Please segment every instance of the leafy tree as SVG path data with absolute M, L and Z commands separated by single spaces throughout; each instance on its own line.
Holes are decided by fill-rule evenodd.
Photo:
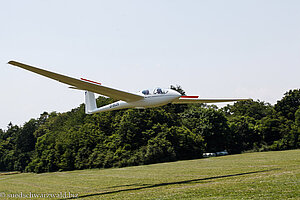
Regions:
M 197 106 L 193 106 L 187 110 L 181 115 L 183 123 L 186 127 L 190 129 L 193 133 L 201 135 L 206 143 L 205 152 L 215 152 L 224 150 L 226 148 L 228 129 L 229 131 L 227 120 L 221 110 L 216 110 L 215 108 L 209 107 Z
M 36 139 L 34 136 L 34 132 L 36 131 L 37 127 L 37 122 L 35 119 L 31 119 L 30 121 L 24 124 L 24 125 L 18 134 L 16 138 L 16 148 L 22 152 L 26 152 L 33 151 L 35 147 Z
M 177 85 L 175 86 L 171 85 L 170 88 L 171 89 L 172 89 L 178 92 L 182 95 L 186 95 L 185 91 L 183 90 L 181 86 Z
M 258 125 L 258 129 L 262 136 L 264 142 L 265 142 L 269 145 L 273 143 L 273 141 L 279 140 L 281 137 L 281 133 L 280 126 L 283 122 L 284 124 L 283 117 L 282 119 L 270 117 L 266 117 L 260 121 Z
M 156 137 L 149 140 L 148 142 L 146 151 L 145 156 L 145 164 L 148 164 L 160 162 L 165 162 L 172 161 L 176 160 L 176 155 L 173 147 L 170 141 L 167 140 L 165 131 L 161 133 L 159 133 Z
M 180 127 L 176 126 L 172 126 L 168 131 L 169 135 L 168 133 L 167 139 L 171 142 L 175 152 L 177 160 L 178 159 L 187 159 L 198 158 L 202 157 L 202 153 L 203 153 L 205 148 L 204 139 L 202 135 L 191 132 L 187 127 L 183 126 Z
M 228 149 L 230 153 L 240 153 L 243 151 L 250 150 L 254 148 L 254 145 L 257 145 L 261 143 L 262 139 L 261 135 L 257 132 L 256 127 L 256 122 L 254 118 L 247 116 L 236 116 L 231 118 L 230 117 L 229 124 L 230 132 L 229 136 Z
M 300 128 L 300 105 L 298 109 L 295 113 L 295 121 L 296 125 Z
M 300 146 L 300 136 L 299 138 L 300 132 L 300 105 L 299 107 L 295 114 L 295 135 L 294 148 L 299 148 Z
M 300 89 L 295 89 L 289 91 L 284 94 L 285 96 L 279 101 L 275 104 L 275 110 L 281 115 L 285 117 L 290 120 L 294 121 L 295 119 L 295 114 L 298 109 L 300 105 Z
M 223 108 L 223 110 L 225 113 L 227 117 L 244 116 L 248 116 L 255 119 L 255 120 L 259 120 L 273 113 L 273 109 L 271 105 L 268 103 L 263 102 L 259 101 L 247 100 L 248 101 L 243 101 L 235 102 L 234 105 L 228 105 Z
M 18 166 L 19 165 L 15 165 L 18 159 L 18 155 L 19 155 L 16 150 L 16 140 L 19 134 L 20 130 L 20 129 L 18 126 L 14 125 L 11 123 L 9 123 L 7 131 L 3 132 L 2 135 L 2 139 L 1 144 L 0 142 L 2 154 L 0 154 L 0 166 L 4 167 L 1 169 L 0 170 L 7 171 L 20 170 Z
M 5 132 L 1 129 L 0 130 L 0 141 L 4 139 Z

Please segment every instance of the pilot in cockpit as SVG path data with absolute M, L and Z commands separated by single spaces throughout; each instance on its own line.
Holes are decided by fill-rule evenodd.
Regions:
M 141 92 L 145 95 L 149 95 L 149 90 L 144 90 Z
M 157 88 L 157 94 L 162 94 L 163 93 L 161 88 Z

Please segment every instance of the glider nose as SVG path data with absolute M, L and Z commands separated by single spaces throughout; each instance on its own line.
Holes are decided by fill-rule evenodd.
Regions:
M 171 89 L 171 93 L 173 96 L 180 97 L 181 95 L 178 91 L 172 90 Z

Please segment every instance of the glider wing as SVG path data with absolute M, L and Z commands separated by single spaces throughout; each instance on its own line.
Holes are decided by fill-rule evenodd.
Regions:
M 206 99 L 200 98 L 197 96 L 182 96 L 178 99 L 177 99 L 171 103 L 177 104 L 181 104 L 194 103 L 214 103 L 229 102 L 238 101 L 242 101 L 251 100 L 249 99 Z
M 144 97 L 139 95 L 111 88 L 104 86 L 103 86 L 99 83 L 85 79 L 77 79 L 63 75 L 52 72 L 38 68 L 21 63 L 14 61 L 10 61 L 7 63 L 30 71 L 39 74 L 66 84 L 74 86 L 70 88 L 76 89 L 85 90 L 99 94 L 109 97 L 110 97 L 116 100 L 122 100 L 128 102 L 137 101 L 143 99 Z

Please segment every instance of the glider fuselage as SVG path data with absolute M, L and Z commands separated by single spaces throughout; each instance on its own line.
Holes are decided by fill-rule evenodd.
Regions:
M 162 106 L 167 104 L 170 103 L 176 99 L 178 99 L 181 95 L 180 93 L 174 90 L 170 89 L 165 89 L 163 90 L 159 88 L 158 88 L 153 91 L 161 91 L 163 92 L 146 93 L 140 92 L 136 94 L 141 95 L 145 96 L 144 97 L 143 99 L 137 101 L 127 102 L 121 100 L 104 106 L 96 109 L 91 112 L 89 112 L 90 114 L 95 113 L 110 111 L 115 110 L 131 108 L 136 108 L 141 109 L 155 107 Z

